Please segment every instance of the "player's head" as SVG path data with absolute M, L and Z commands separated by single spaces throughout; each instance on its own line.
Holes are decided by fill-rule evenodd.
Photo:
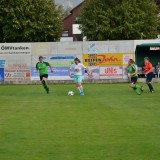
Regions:
M 75 64 L 81 63 L 81 60 L 80 62 L 79 58 L 76 57 L 74 60 Z
M 135 61 L 133 59 L 129 59 L 129 60 L 128 64 L 131 65 L 135 64 Z
M 39 62 L 42 63 L 43 61 L 43 57 L 41 55 L 39 58 Z
M 150 62 L 150 60 L 147 56 L 146 58 L 145 56 L 144 61 L 146 63 Z
M 160 61 L 159 60 L 158 65 L 160 65 Z

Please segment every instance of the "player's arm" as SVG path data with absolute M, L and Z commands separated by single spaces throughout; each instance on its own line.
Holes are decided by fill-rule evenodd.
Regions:
M 46 62 L 45 61 L 46 66 L 49 66 L 51 72 L 53 72 L 52 65 L 50 63 Z
M 86 73 L 89 75 L 90 75 L 89 69 L 88 68 L 84 68 Z
M 129 70 L 128 65 L 125 69 L 128 73 Z
M 136 69 L 135 72 L 129 75 L 133 76 L 137 74 L 138 72 Z
M 144 73 L 146 74 L 146 75 L 152 72 L 153 72 L 153 67 L 154 66 L 150 65 L 150 70 Z
M 52 72 L 53 72 L 53 68 L 51 64 L 49 64 L 50 70 Z
M 36 65 L 36 72 L 38 72 L 39 71 L 38 66 L 38 62 Z
M 146 75 L 152 72 L 153 72 L 153 68 L 152 67 L 149 71 L 145 72 Z
M 91 74 L 88 68 L 82 64 L 82 68 L 86 71 L 84 72 L 88 74 L 88 76 L 91 76 Z

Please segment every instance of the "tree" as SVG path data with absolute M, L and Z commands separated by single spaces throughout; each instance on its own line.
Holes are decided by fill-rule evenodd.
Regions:
M 62 14 L 57 8 L 53 0 L 8 0 L 8 2 L 5 1 L 7 0 L 1 0 L 0 3 L 0 9 L 1 7 L 0 14 L 0 42 L 40 42 L 55 41 L 59 40 L 62 34 L 63 29 L 62 28 Z
M 156 38 L 156 37 L 158 33 L 160 22 L 160 17 L 156 16 L 158 15 L 158 7 L 155 2 L 154 0 L 98 0 L 86 0 L 85 3 L 84 8 L 81 13 L 79 20 L 79 22 L 81 25 L 81 29 L 83 33 L 83 35 L 87 36 L 90 40 L 119 40 L 126 39 L 124 40 L 137 39 L 141 39 L 141 38 L 145 39 Z
M 69 7 L 65 8 L 64 7 L 63 5 L 59 5 L 58 8 L 62 14 L 62 18 L 64 19 L 65 18 L 69 15 L 71 10 L 73 9 Z

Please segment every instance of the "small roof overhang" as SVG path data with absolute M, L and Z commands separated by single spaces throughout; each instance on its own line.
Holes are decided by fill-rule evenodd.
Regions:
M 160 47 L 160 43 L 145 43 L 143 44 L 137 45 L 137 47 Z

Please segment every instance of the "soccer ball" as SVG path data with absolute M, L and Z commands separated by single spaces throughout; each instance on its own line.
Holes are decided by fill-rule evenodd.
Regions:
M 74 92 L 73 91 L 69 91 L 68 94 L 68 96 L 73 96 L 74 94 Z

